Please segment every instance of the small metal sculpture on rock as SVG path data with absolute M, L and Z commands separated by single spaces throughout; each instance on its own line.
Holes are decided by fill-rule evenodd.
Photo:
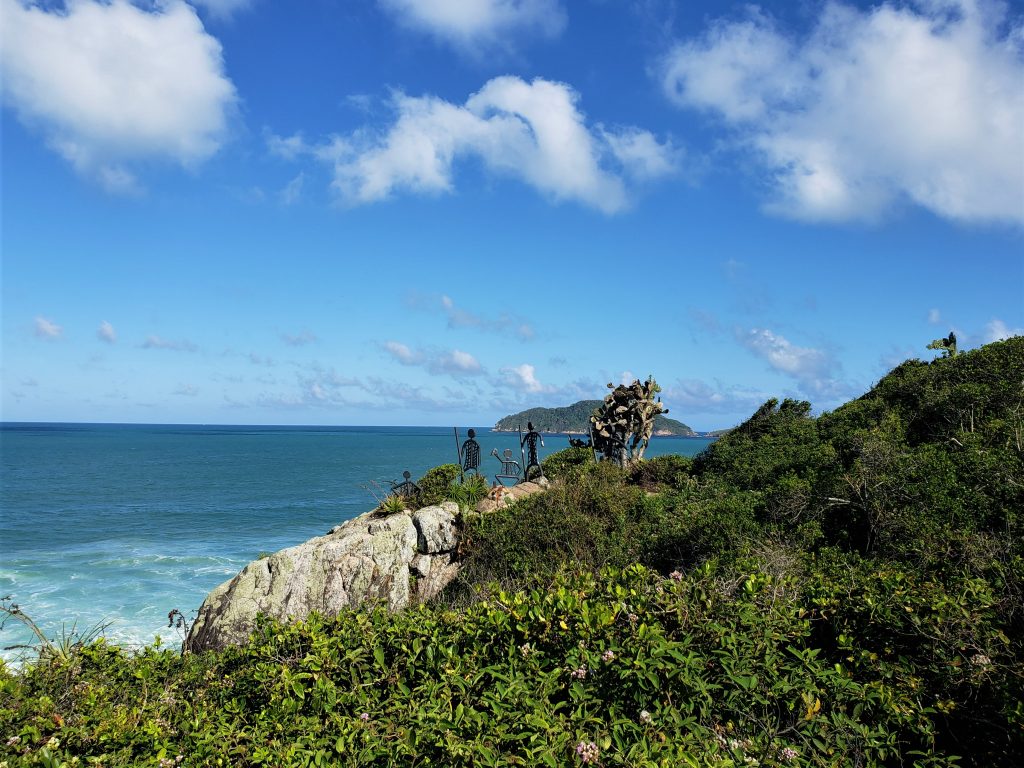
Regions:
M 494 477 L 499 485 L 505 485 L 504 480 L 512 480 L 511 486 L 517 484 L 521 479 L 521 468 L 520 463 L 514 460 L 511 449 L 505 449 L 503 456 L 499 456 L 497 449 L 492 449 L 491 455 L 498 459 L 502 463 L 501 472 Z
M 472 472 L 479 477 L 480 458 L 481 460 L 479 443 L 475 439 L 476 434 L 474 429 L 470 428 L 468 431 L 468 437 L 459 447 L 457 427 L 455 430 L 456 442 L 459 458 L 460 472 L 464 479 L 465 473 Z
M 416 483 L 411 481 L 411 474 L 407 469 L 403 474 L 404 481 L 400 483 L 397 481 L 392 481 L 391 486 L 392 493 L 405 498 L 412 498 L 416 496 L 420 493 L 420 489 Z
M 524 436 L 520 434 L 520 439 L 521 449 L 526 448 L 524 479 L 528 481 L 535 477 L 542 477 L 543 473 L 538 456 L 538 442 L 543 448 L 544 444 L 543 439 L 539 432 L 534 429 L 532 422 L 528 422 L 528 433 Z

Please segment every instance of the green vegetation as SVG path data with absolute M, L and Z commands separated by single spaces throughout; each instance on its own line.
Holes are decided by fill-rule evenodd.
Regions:
M 566 407 L 552 408 L 534 408 L 502 418 L 495 424 L 494 429 L 500 431 L 516 431 L 520 426 L 525 430 L 527 423 L 532 422 L 539 432 L 587 434 L 590 423 L 590 417 L 593 412 L 604 405 L 604 400 L 583 400 Z M 662 415 L 655 416 L 654 429 L 655 435 L 691 436 L 696 433 L 686 424 Z
M 664 455 L 623 470 L 609 463 L 594 464 L 589 450 L 567 449 L 544 461 L 552 489 L 464 523 L 464 569 L 439 602 L 393 615 L 374 607 L 287 626 L 265 623 L 245 647 L 186 657 L 156 647 L 132 654 L 98 640 L 46 655 L 22 671 L 0 669 L 0 765 L 207 766 L 680 766 L 1009 766 L 1024 754 L 1024 563 L 1020 514 L 1024 499 L 1024 338 L 928 362 L 904 362 L 861 398 L 815 419 L 804 401 L 771 401 L 695 459 Z M 452 493 L 451 471 L 441 468 L 436 485 Z

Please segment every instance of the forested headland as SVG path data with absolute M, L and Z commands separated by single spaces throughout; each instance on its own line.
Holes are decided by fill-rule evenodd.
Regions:
M 493 427 L 495 431 L 516 431 L 521 428 L 525 430 L 527 424 L 532 423 L 537 431 L 548 433 L 575 434 L 587 434 L 592 413 L 603 404 L 603 400 L 581 400 L 569 406 L 552 408 L 533 408 L 499 419 Z M 654 419 L 654 434 L 664 436 L 692 436 L 696 434 L 692 428 L 683 423 L 659 414 Z

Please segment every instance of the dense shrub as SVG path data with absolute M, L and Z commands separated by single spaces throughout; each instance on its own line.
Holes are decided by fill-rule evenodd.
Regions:
M 433 505 L 445 500 L 449 497 L 451 487 L 460 476 L 461 468 L 456 464 L 442 464 L 427 471 L 416 483 L 420 490 L 418 501 L 419 506 Z
M 569 447 L 550 455 L 541 462 L 544 475 L 550 480 L 570 480 L 577 477 L 587 464 L 593 463 L 594 459 L 593 450 L 589 447 Z
M 636 462 L 630 467 L 629 482 L 651 491 L 656 491 L 665 488 L 681 488 L 687 485 L 691 480 L 693 463 L 690 458 L 678 455 L 669 454 Z
M 717 571 L 710 566 L 664 579 L 636 566 L 600 576 L 564 573 L 548 588 L 516 592 L 493 591 L 459 614 L 427 606 L 391 616 L 380 609 L 287 625 L 263 624 L 246 647 L 186 658 L 152 648 L 134 657 L 102 643 L 87 647 L 67 665 L 34 667 L 19 678 L 0 670 L 0 707 L 9 740 L 0 743 L 0 758 L 21 764 L 62 765 L 72 759 L 109 767 L 174 765 L 231 766 L 579 766 L 589 754 L 602 766 L 763 766 L 954 765 L 954 759 L 936 752 L 933 702 L 874 669 L 831 659 L 814 644 L 815 619 L 801 606 L 799 584 L 743 569 Z

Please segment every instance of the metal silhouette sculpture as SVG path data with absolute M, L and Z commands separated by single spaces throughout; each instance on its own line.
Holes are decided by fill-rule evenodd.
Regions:
M 527 422 L 528 433 L 524 436 L 520 430 L 520 442 L 521 450 L 524 454 L 523 458 L 525 466 L 524 473 L 524 479 L 528 481 L 535 477 L 543 477 L 543 471 L 539 461 L 538 452 L 538 444 L 543 447 L 544 445 L 543 439 L 539 432 L 534 429 L 532 422 Z
M 474 429 L 470 428 L 467 433 L 468 437 L 460 447 L 458 439 L 458 431 L 455 427 L 456 446 L 458 451 L 460 470 L 460 474 L 463 480 L 467 472 L 472 472 L 479 476 L 480 458 L 480 445 L 475 439 L 476 434 Z
M 957 340 L 954 332 L 952 330 L 948 337 L 934 340 L 926 346 L 929 349 L 941 350 L 943 353 L 943 357 L 954 357 L 958 354 L 957 345 Z
M 411 474 L 407 469 L 403 474 L 404 481 L 400 483 L 397 481 L 391 481 L 391 487 L 392 493 L 407 499 L 413 498 L 420 493 L 420 489 L 416 483 L 411 481 Z
M 499 456 L 497 449 L 492 449 L 491 455 L 498 459 L 501 463 L 501 472 L 495 476 L 496 482 L 500 485 L 506 485 L 505 480 L 509 480 L 513 481 L 510 485 L 514 485 L 521 481 L 521 467 L 518 461 L 514 459 L 511 449 L 505 449 L 503 455 Z

